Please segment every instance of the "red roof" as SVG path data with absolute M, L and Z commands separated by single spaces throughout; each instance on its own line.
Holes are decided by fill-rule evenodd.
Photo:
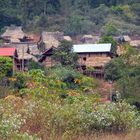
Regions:
M 16 48 L 0 48 L 0 56 L 14 56 L 15 54 Z

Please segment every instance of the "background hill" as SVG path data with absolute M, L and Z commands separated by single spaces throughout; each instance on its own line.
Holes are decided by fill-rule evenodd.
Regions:
M 23 26 L 25 30 L 38 32 L 42 30 L 56 31 L 57 30 L 63 31 L 67 34 L 72 35 L 92 33 L 98 34 L 100 33 L 108 35 L 129 34 L 133 35 L 134 34 L 140 34 L 140 4 L 139 0 L 0 0 L 0 29 L 2 33 L 4 27 L 12 24 L 21 25 Z

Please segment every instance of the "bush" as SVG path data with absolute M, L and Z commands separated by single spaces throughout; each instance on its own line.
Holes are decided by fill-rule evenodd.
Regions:
M 11 58 L 9 57 L 0 57 L 0 79 L 7 76 L 11 76 L 12 74 L 13 63 Z
M 16 89 L 20 89 L 19 90 L 23 88 L 26 88 L 27 87 L 26 82 L 27 84 L 27 74 L 25 73 L 20 72 L 18 73 L 17 73 L 13 76 L 15 77 L 10 78 L 12 88 Z

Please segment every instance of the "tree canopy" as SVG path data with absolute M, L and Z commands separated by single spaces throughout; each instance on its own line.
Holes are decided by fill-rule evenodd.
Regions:
M 139 33 L 139 13 L 140 5 L 139 0 L 101 0 L 45 0 L 0 0 L 0 20 L 1 18 L 0 27 L 1 32 L 3 28 L 12 24 L 21 25 L 28 31 L 32 30 L 35 31 L 40 31 L 44 29 L 49 31 L 54 30 L 60 30 L 65 32 L 65 33 L 74 35 L 76 34 L 83 34 L 93 32 L 97 33 L 102 32 L 108 35 L 120 34 L 124 34 L 128 33 L 130 34 Z
M 78 58 L 77 54 L 73 52 L 73 46 L 72 42 L 71 42 L 64 40 L 63 40 L 58 47 L 54 52 L 53 59 L 58 62 L 63 66 L 69 66 L 67 65 L 74 66 L 77 64 L 77 60 Z

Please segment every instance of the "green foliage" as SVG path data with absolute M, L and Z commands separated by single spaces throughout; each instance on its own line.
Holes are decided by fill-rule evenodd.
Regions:
M 12 79 L 11 77 L 11 84 L 12 88 L 16 89 L 20 89 L 19 90 L 23 88 L 26 88 L 26 84 L 27 76 L 25 73 L 19 72 L 20 73 L 16 73 Z
M 97 87 L 97 85 L 95 79 L 85 76 L 84 76 L 80 73 L 70 67 L 56 67 L 52 69 L 51 68 L 49 72 L 48 72 L 50 76 L 51 74 L 55 73 L 55 75 L 53 76 L 57 77 L 57 80 L 59 80 L 66 84 L 66 87 L 65 88 L 71 89 L 75 89 L 84 91 L 84 93 L 87 89 L 87 91 L 91 91 L 91 93 L 93 89 Z
M 30 135 L 26 132 L 22 134 L 15 134 L 11 137 L 15 140 L 42 140 L 40 139 L 35 135 Z
M 110 80 L 116 82 L 115 85 L 116 90 L 118 90 L 121 94 L 122 98 L 125 99 L 131 103 L 134 104 L 137 102 L 139 105 L 140 101 L 140 96 L 139 92 L 140 88 L 139 80 L 140 76 L 140 71 L 139 66 L 140 68 L 140 63 L 139 63 L 140 58 L 136 49 L 135 49 L 129 45 L 128 44 L 124 44 L 123 47 L 123 54 L 119 57 L 121 58 L 116 58 L 111 60 L 105 67 L 105 78 L 106 80 Z
M 108 36 L 103 36 L 101 40 L 100 39 L 100 43 L 111 43 L 111 52 L 113 56 L 116 55 L 117 47 L 117 42 L 112 38 L 114 37 Z
M 4 43 L 3 40 L 0 39 L 0 45 L 2 45 Z
M 112 36 L 117 34 L 117 29 L 114 25 L 110 24 L 106 24 L 104 28 L 103 34 L 106 35 L 110 36 L 111 34 Z
M 104 104 L 99 103 L 95 100 L 88 96 L 83 95 L 77 96 L 73 96 L 61 99 L 56 96 L 52 95 L 45 99 L 36 98 L 32 99 L 27 98 L 23 100 L 17 97 L 13 96 L 7 98 L 0 102 L 1 113 L 0 114 L 0 138 L 5 139 L 35 139 L 35 140 L 43 137 L 48 139 L 55 138 L 59 135 L 61 138 L 70 137 L 70 139 L 75 136 L 79 135 L 82 133 L 86 134 L 98 132 L 127 132 L 133 130 L 137 130 L 140 126 L 140 122 L 139 113 L 135 110 L 133 106 L 130 105 L 125 102 Z
M 66 1 L 60 0 L 34 0 L 36 1 L 28 0 L 0 0 L 0 18 L 3 20 L 0 23 L 0 32 L 4 26 L 8 26 L 12 24 L 19 25 L 23 25 L 26 30 L 31 31 L 39 32 L 43 30 L 54 30 L 58 29 L 72 35 L 92 33 L 93 32 L 97 33 L 101 33 L 105 25 L 105 32 L 107 29 L 107 33 L 112 34 L 128 33 L 132 34 L 137 33 L 139 34 L 139 5 L 139 1 L 123 0 L 124 1 L 118 0 L 86 0 L 88 1 L 82 0 L 64 0 Z M 113 21 L 117 24 L 109 25 L 107 24 Z M 117 28 L 117 33 L 116 31 Z
M 28 68 L 29 70 L 36 69 L 42 69 L 43 70 L 44 69 L 42 65 L 39 63 L 34 61 L 30 61 L 29 64 Z
M 11 76 L 12 74 L 13 63 L 11 58 L 9 57 L 0 57 L 0 79 L 7 76 Z
M 105 70 L 105 79 L 109 81 L 115 81 L 121 78 L 122 76 L 122 71 L 124 70 L 124 66 L 125 66 L 123 61 L 120 59 L 119 58 L 111 60 L 107 65 L 106 63 Z
M 66 24 L 67 24 L 65 31 L 67 34 L 72 35 L 86 34 L 87 33 L 91 30 L 90 29 L 94 27 L 94 24 L 84 16 L 82 16 L 74 13 L 71 15 L 70 16 Z
M 126 99 L 126 100 L 132 104 L 135 104 L 137 102 L 139 105 L 140 101 L 140 96 L 139 92 L 140 88 L 139 82 L 140 74 L 140 68 L 139 70 L 140 64 L 136 65 L 138 66 L 132 67 L 134 66 L 130 67 L 128 64 L 127 66 L 122 72 L 122 77 L 117 81 L 116 86 L 118 90 L 119 90 L 122 95 L 122 98 Z
M 100 99 L 98 94 L 95 94 L 97 83 L 94 78 L 91 78 L 83 75 L 70 67 L 56 66 L 55 67 L 48 69 L 44 71 L 40 69 L 33 69 L 28 72 L 18 73 L 13 77 L 9 79 L 13 82 L 13 89 L 19 89 L 13 94 L 17 95 L 26 94 L 26 96 L 22 96 L 22 98 L 10 95 L 5 98 L 0 100 L 0 139 L 19 139 L 28 140 L 32 139 L 34 140 L 42 138 L 47 139 L 57 139 L 58 135 L 62 139 L 73 139 L 73 137 L 78 136 L 82 133 L 86 135 L 98 133 L 103 132 L 127 132 L 140 129 L 140 121 L 139 112 L 132 106 L 124 101 L 119 102 L 115 103 L 101 103 Z M 125 89 L 123 89 L 125 92 L 132 91 L 130 87 L 130 82 L 134 86 L 137 79 L 137 84 L 139 84 L 138 80 L 140 79 L 140 65 L 137 65 L 137 67 L 131 67 L 131 69 L 126 69 L 126 63 L 123 63 L 123 58 L 124 57 L 110 61 L 111 68 L 109 67 L 108 75 L 110 70 L 114 70 L 113 76 L 114 76 L 114 72 L 117 77 L 111 77 L 111 75 L 107 76 L 118 82 L 121 80 L 123 86 L 129 86 Z M 137 94 L 140 89 L 133 88 L 136 89 Z M 136 97 L 139 98 L 139 97 L 136 93 Z M 121 69 L 117 68 L 121 66 Z M 118 75 L 121 73 L 123 75 Z
M 78 58 L 77 54 L 73 52 L 72 47 L 73 49 L 73 45 L 72 42 L 71 42 L 64 40 L 63 40 L 56 50 L 55 50 L 53 55 L 53 59 L 58 62 L 63 66 L 69 66 L 67 65 L 72 66 L 76 66 Z

